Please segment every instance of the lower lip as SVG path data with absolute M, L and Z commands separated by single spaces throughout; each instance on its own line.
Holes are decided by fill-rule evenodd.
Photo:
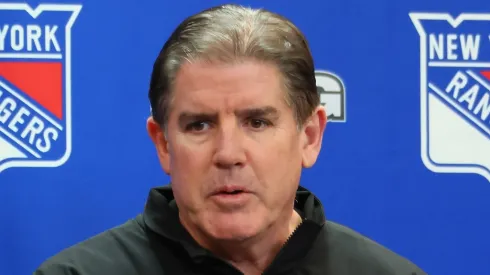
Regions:
M 240 192 L 242 193 L 233 194 L 221 193 L 213 195 L 212 197 L 215 202 L 221 205 L 229 207 L 236 207 L 244 205 L 250 198 L 252 194 L 245 192 Z

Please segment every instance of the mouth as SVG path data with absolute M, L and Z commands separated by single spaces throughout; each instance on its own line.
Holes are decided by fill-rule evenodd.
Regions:
M 238 209 L 248 204 L 252 198 L 251 194 L 252 194 L 250 190 L 244 187 L 240 186 L 224 186 L 215 190 L 211 194 L 211 198 L 214 202 L 216 204 L 223 209 Z
M 225 192 L 220 192 L 217 194 L 230 195 L 235 195 L 243 193 L 245 191 L 240 190 L 236 190 L 234 191 L 229 192 L 223 191 Z
M 218 188 L 214 193 L 213 191 L 213 195 L 238 195 L 246 193 L 249 193 L 249 191 L 243 187 L 237 186 L 225 186 L 220 188 Z

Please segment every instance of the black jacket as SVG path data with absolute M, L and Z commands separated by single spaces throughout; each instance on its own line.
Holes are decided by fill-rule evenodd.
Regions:
M 229 275 L 243 274 L 227 263 L 219 259 L 196 243 L 179 222 L 177 209 L 170 186 L 151 189 L 144 212 L 126 223 L 102 233 L 63 251 L 43 263 L 33 274 L 40 275 L 132 275 L 140 274 L 149 275 L 187 275 L 198 274 L 217 275 L 224 274 Z M 426 274 L 415 265 L 374 242 L 343 226 L 325 220 L 323 209 L 319 200 L 305 188 L 299 187 L 295 207 L 305 221 L 293 234 L 264 274 L 303 275 L 421 275 Z

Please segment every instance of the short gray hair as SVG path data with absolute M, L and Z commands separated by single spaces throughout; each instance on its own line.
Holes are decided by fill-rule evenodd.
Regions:
M 254 60 L 268 62 L 277 66 L 283 77 L 283 81 L 287 92 L 285 96 L 287 102 L 293 109 L 299 127 L 311 116 L 313 110 L 321 103 L 316 87 L 314 63 L 307 41 L 301 31 L 290 21 L 281 15 L 262 9 L 254 9 L 236 5 L 224 5 L 205 10 L 186 19 L 179 25 L 166 42 L 154 64 L 150 85 L 149 96 L 153 119 L 166 128 L 172 95 L 172 86 L 178 70 L 183 63 L 198 60 L 225 62 L 238 62 L 242 60 Z

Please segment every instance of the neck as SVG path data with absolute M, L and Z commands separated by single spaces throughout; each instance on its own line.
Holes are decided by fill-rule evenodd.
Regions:
M 234 266 L 245 274 L 261 274 L 272 262 L 287 240 L 296 229 L 302 222 L 301 216 L 297 212 L 293 210 L 289 218 L 283 222 L 272 225 L 267 231 L 246 240 L 234 241 L 226 241 L 198 242 L 203 246 Z
M 218 255 L 229 261 L 234 266 L 245 274 L 262 274 L 265 269 L 270 265 L 278 253 L 291 235 L 302 222 L 300 215 L 294 210 L 291 217 L 287 223 L 278 228 L 272 228 L 260 235 L 243 242 L 239 242 L 223 246 L 219 254 Z

